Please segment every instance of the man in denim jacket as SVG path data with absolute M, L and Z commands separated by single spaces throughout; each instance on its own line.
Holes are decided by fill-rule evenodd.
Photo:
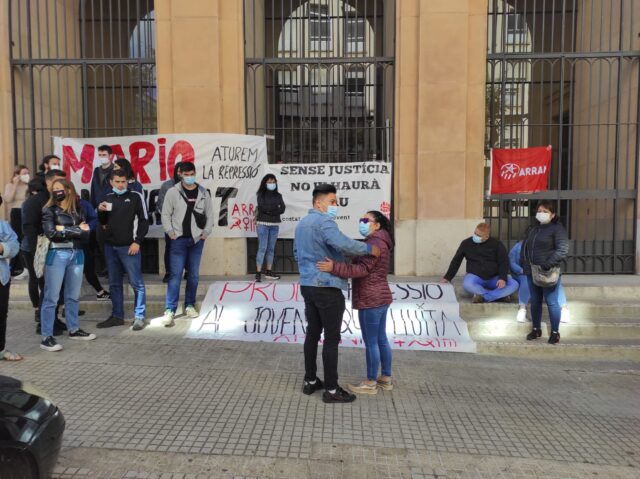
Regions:
M 294 254 L 299 268 L 301 293 L 305 302 L 305 313 L 307 321 L 306 337 L 304 346 L 305 370 L 303 393 L 308 395 L 325 387 L 322 400 L 327 403 L 343 403 L 355 401 L 355 396 L 347 392 L 338 385 L 338 346 L 340 339 L 340 333 L 345 307 L 345 300 L 342 290 L 347 290 L 347 280 L 318 270 L 316 263 L 329 258 L 337 262 L 345 262 L 344 256 L 369 255 L 379 256 L 380 252 L 378 248 L 349 238 L 340 232 L 335 222 L 337 211 L 336 187 L 328 184 L 320 184 L 313 190 L 313 207 L 307 216 L 300 221 L 295 232 Z M 322 356 L 325 375 L 325 385 L 318 379 L 316 362 L 318 343 L 324 329 L 324 339 Z

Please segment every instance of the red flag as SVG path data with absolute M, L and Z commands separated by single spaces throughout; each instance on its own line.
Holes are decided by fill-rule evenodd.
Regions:
M 548 178 L 551 162 L 552 150 L 550 146 L 516 149 L 491 149 L 491 186 L 490 191 L 491 195 L 498 194 L 528 193 L 548 190 Z

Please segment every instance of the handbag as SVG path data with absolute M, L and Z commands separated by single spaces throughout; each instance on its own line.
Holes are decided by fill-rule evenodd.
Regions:
M 546 270 L 542 267 L 538 265 L 530 264 L 531 268 L 532 280 L 535 285 L 541 287 L 552 287 L 556 285 L 559 280 L 560 276 L 561 268 L 558 266 L 551 267 L 550 269 Z
M 198 212 L 194 208 L 192 211 L 193 216 L 195 220 L 197 227 L 203 231 L 206 226 L 207 222 L 207 218 L 206 214 Z M 188 206 L 189 202 L 187 198 L 183 193 L 178 190 L 180 194 Z
M 34 268 L 37 278 L 41 278 L 44 274 L 44 270 L 47 254 L 49 250 L 50 242 L 49 238 L 43 234 L 39 235 L 38 234 L 36 250 L 34 256 Z

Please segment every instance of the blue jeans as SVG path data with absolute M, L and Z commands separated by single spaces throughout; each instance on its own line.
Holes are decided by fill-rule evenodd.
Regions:
M 381 307 L 362 309 L 358 311 L 358 317 L 365 347 L 367 372 L 367 380 L 372 381 L 377 380 L 378 369 L 381 364 L 382 375 L 387 376 L 391 376 L 392 355 L 391 348 L 386 333 L 386 321 L 389 305 L 379 306 Z
M 43 300 L 40 313 L 41 323 L 41 333 L 43 337 L 52 336 L 56 309 L 61 289 L 64 281 L 65 320 L 69 331 L 72 332 L 79 329 L 78 311 L 79 307 L 79 300 L 83 278 L 84 252 L 80 249 L 53 249 L 48 252 L 44 272 L 44 285 Z
M 195 305 L 197 291 L 199 280 L 199 268 L 204 244 L 204 240 L 200 240 L 195 244 L 193 238 L 180 237 L 171 242 L 170 251 L 170 277 L 167 292 L 165 308 L 175 313 L 179 297 L 180 285 L 183 272 L 186 266 L 187 272 L 187 276 L 185 292 L 185 307 Z
M 259 245 L 256 257 L 256 262 L 257 268 L 261 270 L 265 260 L 268 268 L 272 267 L 274 256 L 276 243 L 279 231 L 279 226 L 270 226 L 258 224 L 257 227 L 257 232 Z
M 141 254 L 131 255 L 128 254 L 129 246 L 113 246 L 105 243 L 104 248 L 105 258 L 108 271 L 110 291 L 112 304 L 112 316 L 124 320 L 123 279 L 124 274 L 126 271 L 130 284 L 134 291 L 135 304 L 134 309 L 134 315 L 135 319 L 145 319 L 146 297 L 146 293 L 145 286 L 141 270 Z
M 530 293 L 529 289 L 527 276 L 525 274 L 516 276 L 516 279 L 520 285 L 519 290 L 519 305 L 528 305 L 530 298 Z M 562 285 L 559 280 L 558 291 L 558 301 L 561 307 L 561 308 L 567 306 L 567 300 L 566 296 L 565 291 Z
M 529 289 L 531 294 L 530 299 L 533 328 L 537 329 L 541 329 L 542 305 L 543 298 L 546 303 L 549 311 L 551 330 L 558 333 L 561 316 L 561 308 L 559 300 L 560 280 L 554 287 L 540 287 L 534 284 L 531 275 L 527 276 Z
M 505 297 L 509 296 L 518 289 L 518 282 L 509 276 L 505 286 L 499 290 L 497 287 L 497 283 L 500 278 L 498 276 L 485 280 L 476 275 L 467 272 L 463 281 L 463 286 L 466 291 L 474 295 L 482 296 L 486 302 L 492 302 Z

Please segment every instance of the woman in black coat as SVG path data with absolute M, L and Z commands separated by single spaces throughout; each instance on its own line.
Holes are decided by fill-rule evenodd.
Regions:
M 285 210 L 285 205 L 282 196 L 278 191 L 276 177 L 272 174 L 267 174 L 262 178 L 257 194 L 257 204 L 256 225 L 259 246 L 256 257 L 256 283 L 261 281 L 262 270 L 263 264 L 266 260 L 267 267 L 264 275 L 266 279 L 275 280 L 281 279 L 279 275 L 273 273 L 272 268 L 276 243 L 279 231 L 279 226 L 281 222 L 281 215 Z
M 559 327 L 561 315 L 561 306 L 558 300 L 559 287 L 561 278 L 552 286 L 542 287 L 535 284 L 532 277 L 532 264 L 539 266 L 545 271 L 558 267 L 568 254 L 569 245 L 566 229 L 559 223 L 554 204 L 548 201 L 538 202 L 536 218 L 539 224 L 530 228 L 526 236 L 521 252 L 521 263 L 526 274 L 531 295 L 530 299 L 533 328 L 526 338 L 528 340 L 538 339 L 542 334 L 541 328 L 542 300 L 546 302 L 549 312 L 551 327 L 551 333 L 548 341 L 551 345 L 558 343 L 560 339 Z

